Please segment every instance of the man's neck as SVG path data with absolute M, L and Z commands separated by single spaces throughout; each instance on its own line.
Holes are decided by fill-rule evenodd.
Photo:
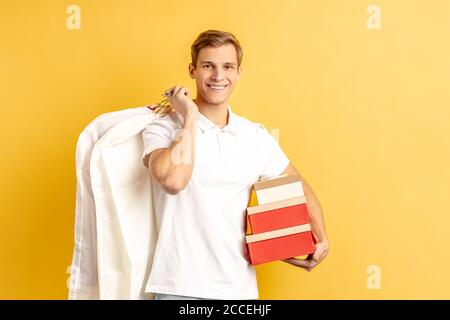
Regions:
M 200 113 L 210 120 L 212 122 L 217 125 L 221 128 L 225 127 L 228 123 L 228 101 L 221 104 L 211 104 L 203 99 L 200 95 L 197 95 L 197 98 L 193 100 L 196 104 Z

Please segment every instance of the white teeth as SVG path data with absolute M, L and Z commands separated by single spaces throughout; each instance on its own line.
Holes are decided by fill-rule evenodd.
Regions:
M 221 90 L 225 88 L 227 86 L 221 86 L 207 85 L 211 88 L 217 90 Z

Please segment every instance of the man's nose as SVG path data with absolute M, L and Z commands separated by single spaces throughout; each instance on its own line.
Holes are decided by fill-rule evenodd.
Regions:
M 223 72 L 221 68 L 216 68 L 214 71 L 213 75 L 212 76 L 213 79 L 219 81 L 223 79 L 224 79 L 223 74 Z

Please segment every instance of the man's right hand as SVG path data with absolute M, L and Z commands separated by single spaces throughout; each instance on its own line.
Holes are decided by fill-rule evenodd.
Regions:
M 185 119 L 187 114 L 198 112 L 198 107 L 193 101 L 190 96 L 190 92 L 188 88 L 181 86 L 174 86 L 166 91 L 173 92 L 168 99 L 172 108 L 176 111 Z
M 148 161 L 148 167 L 151 174 L 166 192 L 170 194 L 175 195 L 186 187 L 191 178 L 195 161 L 195 135 L 196 133 L 198 109 L 196 104 L 190 98 L 188 89 L 181 86 L 175 86 L 168 90 L 173 90 L 172 94 L 168 97 L 170 105 L 170 109 L 179 113 L 183 117 L 184 121 L 181 130 L 177 130 L 177 138 L 172 141 L 171 145 L 167 148 L 159 148 L 152 151 L 149 156 Z

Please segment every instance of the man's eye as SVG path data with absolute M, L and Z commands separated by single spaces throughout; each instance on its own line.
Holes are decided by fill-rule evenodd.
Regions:
M 207 68 L 211 67 L 211 65 L 205 65 L 202 67 Z
M 227 69 L 233 69 L 235 67 L 231 66 L 226 66 Z

